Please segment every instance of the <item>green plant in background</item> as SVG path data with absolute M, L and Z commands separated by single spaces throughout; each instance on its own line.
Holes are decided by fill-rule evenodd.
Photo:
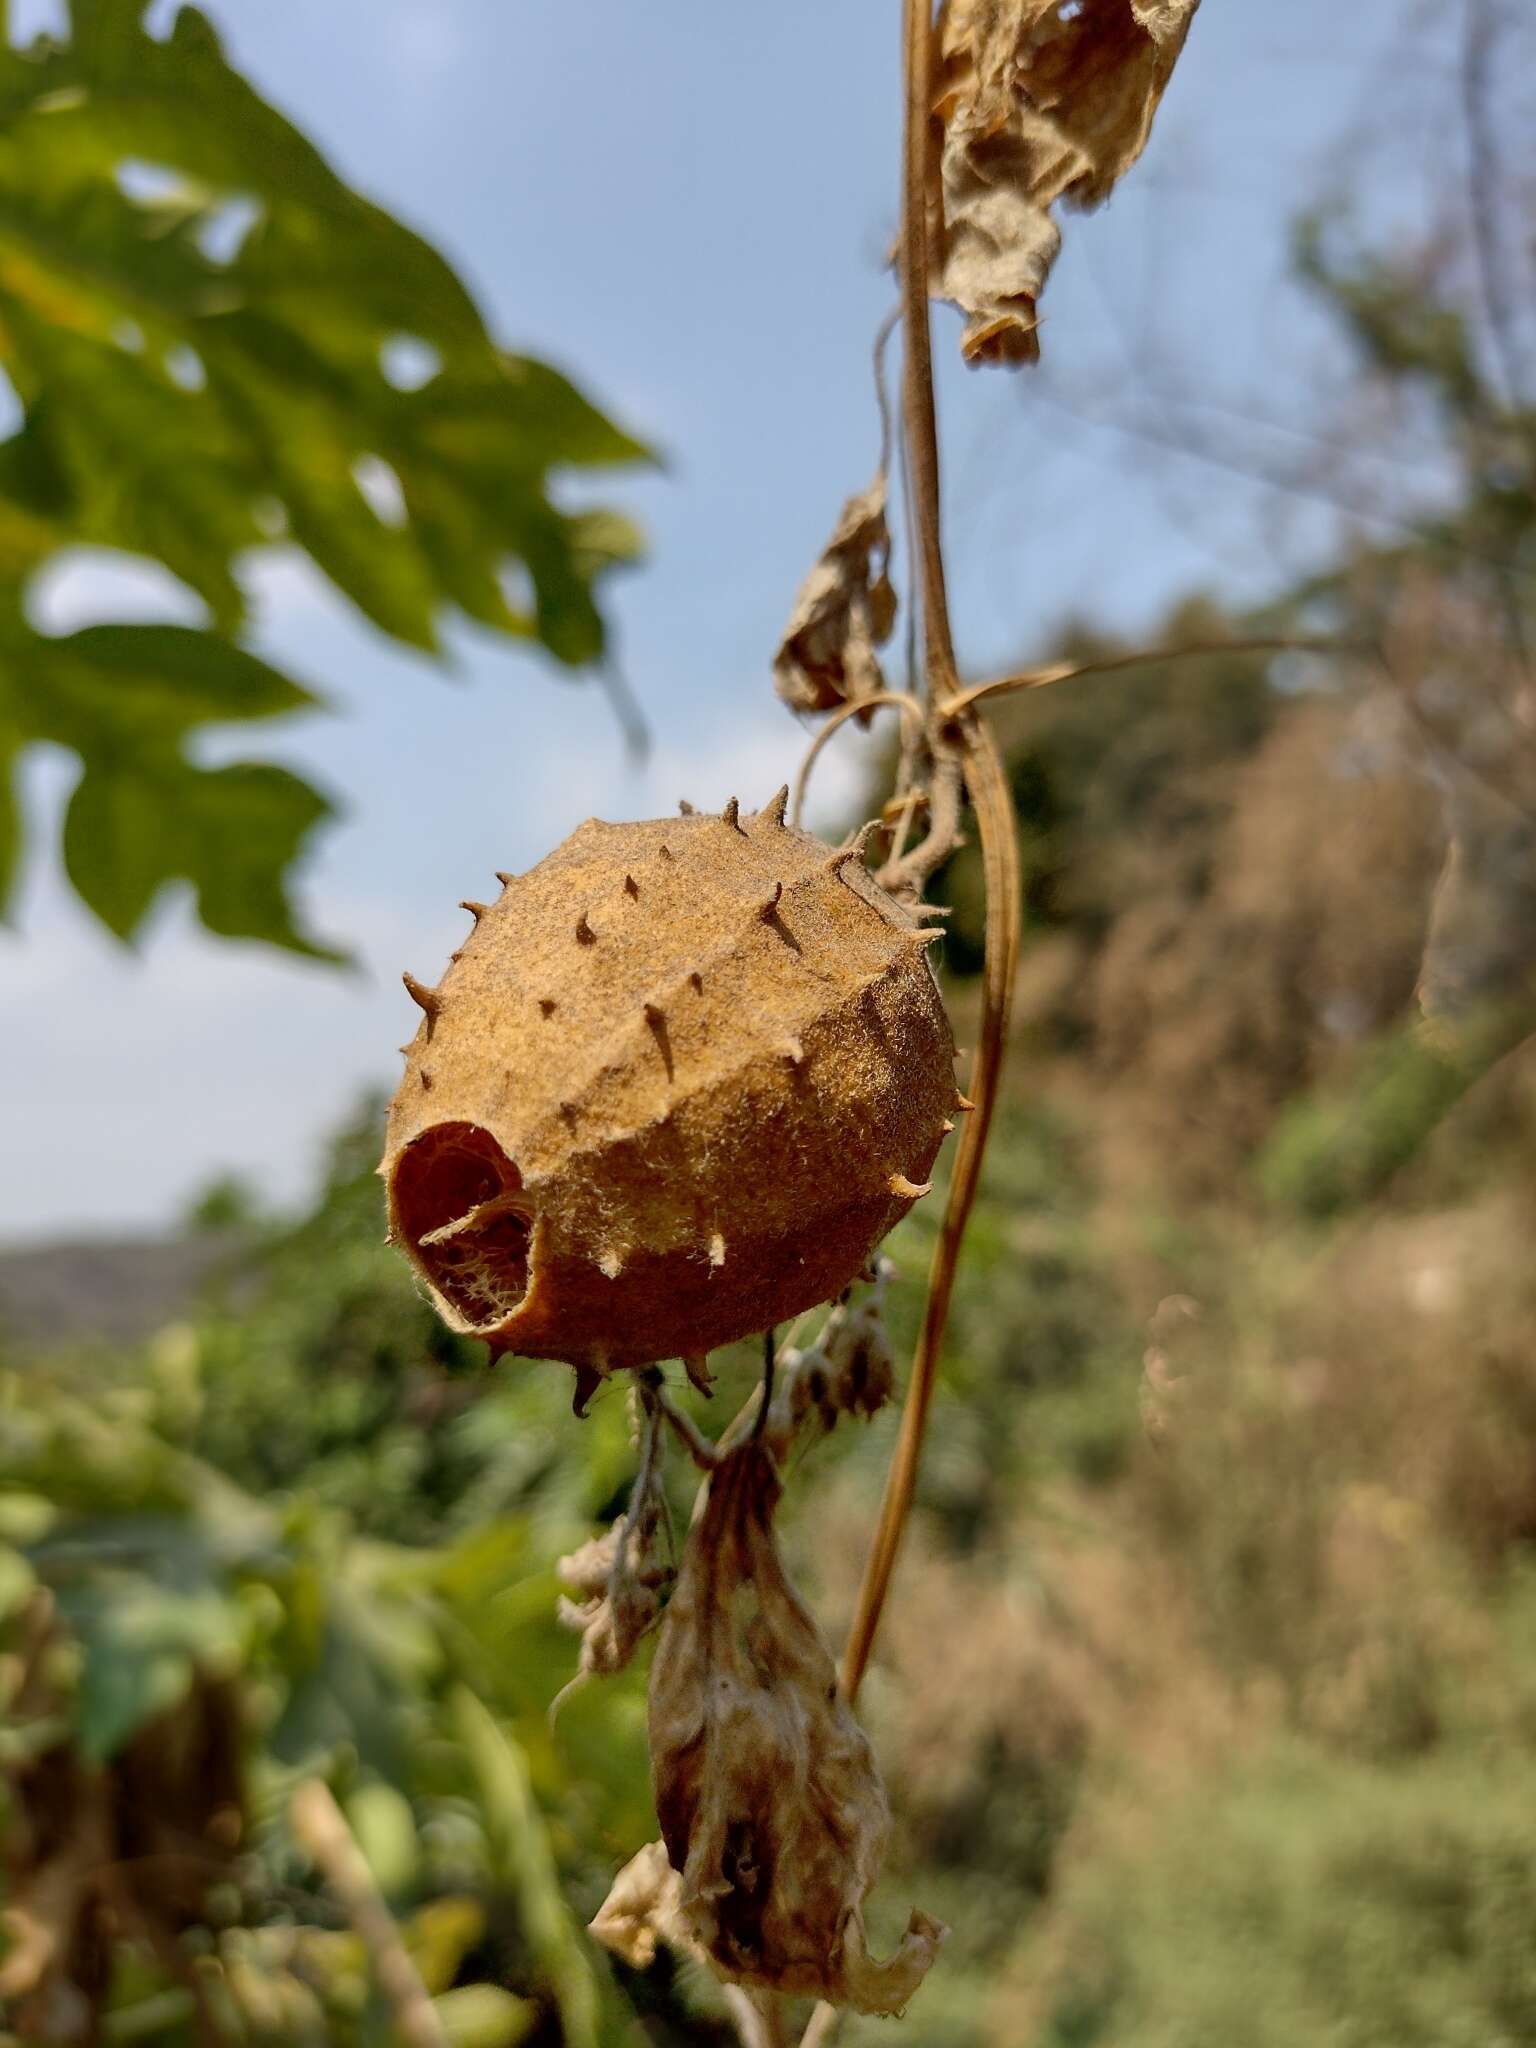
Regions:
M 1412 1771 L 1359 1772 L 1283 1746 L 1240 1769 L 1212 1775 L 1166 1800 L 1151 1842 L 1116 1844 L 1071 1883 L 1074 1940 L 1051 1974 L 1035 2041 L 1048 2048 L 1197 2048 L 1239 2040 L 1248 2048 L 1290 2048 L 1320 2038 L 1347 2048 L 1512 2048 L 1536 2035 L 1536 1973 L 1528 1931 L 1536 1903 L 1528 1814 L 1510 1784 L 1499 1792 L 1472 1758 L 1437 1759 Z
M 250 558 L 272 544 L 296 545 L 381 632 L 431 654 L 455 613 L 582 668 L 602 656 L 601 578 L 639 551 L 635 527 L 611 510 L 565 510 L 550 493 L 550 472 L 634 462 L 646 453 L 548 365 L 500 348 L 452 266 L 421 238 L 347 187 L 312 145 L 230 66 L 206 17 L 183 6 L 163 41 L 144 28 L 145 0 L 72 0 L 67 40 L 0 46 L 0 361 L 15 398 L 16 420 L 0 446 L 0 913 L 14 884 L 24 836 L 15 783 L 18 758 L 40 741 L 67 747 L 83 764 L 64 824 L 64 866 L 79 897 L 121 938 L 136 932 L 162 883 L 190 879 L 207 929 L 334 957 L 294 924 L 286 880 L 329 801 L 292 772 L 259 760 L 206 768 L 188 752 L 203 728 L 301 712 L 319 700 L 244 647 Z M 202 603 L 203 625 L 101 624 L 65 636 L 40 633 L 27 617 L 28 592 L 61 552 L 84 543 L 160 565 Z
M 603 1404 L 578 1446 L 560 1431 L 558 1391 L 532 1372 L 487 1384 L 461 1353 L 431 1362 L 430 1319 L 383 1250 L 357 1161 L 363 1118 L 338 1141 L 333 1176 L 313 1214 L 244 1253 L 224 1281 L 243 1301 L 238 1317 L 215 1307 L 125 1359 L 87 1352 L 0 1375 L 0 1668 L 8 1957 L 0 1960 L 0 2008 L 25 2040 L 74 2038 L 98 1999 L 110 2037 L 178 2043 L 211 2026 L 221 2039 L 375 2042 L 393 2023 L 366 1940 L 336 1919 L 342 1888 L 289 1818 L 296 1789 L 328 1783 L 437 2005 L 445 2039 L 508 2047 L 545 2025 L 584 2048 L 623 2037 L 622 2004 L 578 1939 L 569 1897 L 595 1908 L 609 1871 L 651 1828 L 640 1697 L 622 1685 L 599 1717 L 577 1696 L 552 1730 L 546 1709 L 574 1666 L 571 1637 L 557 1625 L 553 1558 L 607 1509 L 631 1458 L 623 1403 Z M 103 1915 L 127 1943 L 101 1945 Z
M 368 1100 L 337 1134 L 318 1200 L 296 1220 L 246 1219 L 196 1311 L 126 1354 L 89 1344 L 11 1360 L 0 1373 L 0 1755 L 8 1954 L 0 1962 L 0 2040 L 74 2039 L 95 1999 L 108 2037 L 178 2048 L 197 2039 L 372 2045 L 394 2037 L 377 1954 L 352 1918 L 337 1870 L 318 1862 L 294 1794 L 327 1786 L 432 2001 L 445 2040 L 472 2048 L 509 2048 L 526 2037 L 594 2048 L 632 2041 L 635 2009 L 659 2041 L 730 2040 L 705 1983 L 687 1970 L 630 1977 L 580 1937 L 618 1866 L 654 1832 L 640 1670 L 548 1707 L 576 1670 L 576 1639 L 558 1620 L 557 1558 L 613 1518 L 633 1472 L 631 1421 L 622 1395 L 599 1400 L 579 1434 L 570 1427 L 568 1385 L 533 1365 L 490 1374 L 417 1295 L 379 1232 L 374 1156 L 378 1103 Z M 720 1358 L 726 1398 L 750 1385 L 755 1359 Z M 92 1932 L 106 1914 L 118 1939 L 103 1946 Z M 686 1487 L 672 1503 L 680 1527 L 692 1501 Z

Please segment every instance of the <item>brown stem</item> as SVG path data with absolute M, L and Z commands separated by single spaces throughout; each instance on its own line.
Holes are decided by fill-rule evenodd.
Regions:
M 942 557 L 940 475 L 929 319 L 927 230 L 930 179 L 932 17 L 930 0 L 905 0 L 906 108 L 901 249 L 904 325 L 906 345 L 903 412 L 922 588 L 931 743 L 937 783 L 958 754 L 978 823 L 983 859 L 986 907 L 982 1021 L 970 1084 L 975 1109 L 960 1140 L 897 1442 L 844 1656 L 841 1685 L 851 1701 L 856 1695 L 869 1659 L 912 1501 L 964 1232 L 974 1203 L 1001 1074 L 1019 946 L 1021 883 L 1017 837 L 1006 774 L 995 741 L 973 710 L 956 717 L 946 709 L 959 693 Z
M 923 710 L 916 699 L 902 692 L 879 691 L 862 698 L 848 700 L 830 715 L 814 736 L 798 769 L 789 810 L 790 823 L 801 824 L 803 807 L 810 775 L 821 752 L 829 740 L 850 718 L 888 707 L 898 708 L 911 718 L 915 730 L 921 731 Z
M 799 2048 L 825 2048 L 836 2039 L 840 2029 L 842 2015 L 840 2009 L 822 2001 L 815 2007 L 801 2038 Z
M 696 1466 L 707 1474 L 714 1469 L 720 1454 L 720 1446 L 709 1442 L 687 1414 L 676 1405 L 661 1386 L 648 1390 L 658 1414 L 671 1428 Z
M 1001 753 L 988 729 L 971 713 L 962 730 L 967 782 L 977 819 L 985 877 L 986 915 L 982 1020 L 969 1085 L 975 1112 L 966 1119 L 955 1160 L 944 1219 L 931 1270 L 924 1315 L 903 1410 L 900 1430 L 844 1656 L 841 1687 L 854 1700 L 866 1669 L 913 1498 L 922 1444 L 947 1323 L 961 1244 L 976 1195 L 1001 1076 L 1021 934 L 1021 870 L 1011 798 Z
M 1371 642 L 1326 637 L 1273 635 L 1139 650 L 1077 663 L 1059 662 L 1002 676 L 961 690 L 939 709 L 951 716 L 984 701 L 1048 686 L 1059 682 L 1112 673 L 1146 665 L 1200 657 L 1278 652 L 1297 652 L 1360 656 L 1376 652 Z
M 928 206 L 932 116 L 931 79 L 932 17 L 930 0 L 905 0 L 905 110 L 901 244 L 901 285 L 905 351 L 902 400 L 903 421 L 915 516 L 915 537 L 921 586 L 928 690 L 931 697 L 947 696 L 957 681 L 942 550 L 940 465 L 933 379 L 929 309 Z
M 970 1084 L 975 1110 L 960 1140 L 897 1443 L 844 1657 L 842 1685 L 850 1700 L 856 1695 L 868 1662 L 910 1508 L 952 1296 L 960 1248 L 976 1194 L 1000 1079 L 1020 940 L 1020 867 L 1011 798 L 1001 757 L 993 738 L 973 711 L 949 709 L 959 694 L 942 557 L 940 475 L 928 308 L 928 194 L 930 185 L 932 16 L 929 0 L 905 0 L 906 102 L 901 257 L 906 352 L 903 409 L 923 603 L 931 740 L 937 780 L 957 755 L 977 818 L 982 850 L 987 905 L 981 1029 Z
M 302 1781 L 291 1796 L 289 1815 L 294 1835 L 309 1853 L 368 1952 L 380 1990 L 392 2007 L 402 2048 L 449 2048 L 442 2022 L 358 1844 L 328 1787 L 317 1779 Z
M 743 2048 L 787 2048 L 787 2034 L 782 2003 L 774 1993 L 749 1992 L 736 1985 L 727 1984 L 722 1987 L 725 2003 Z
M 958 804 L 957 752 L 977 818 L 984 864 L 986 915 L 982 1021 L 970 1084 L 974 1109 L 960 1141 L 894 1455 L 844 1657 L 841 1684 L 850 1701 L 856 1697 L 870 1654 L 910 1509 L 964 1231 L 973 1205 L 1000 1081 L 1020 939 L 1021 877 L 1012 802 L 1003 763 L 991 734 L 972 710 L 955 717 L 947 708 L 958 689 L 942 550 L 940 476 L 930 337 L 927 236 L 931 146 L 932 0 L 905 0 L 905 111 L 901 279 L 905 337 L 903 419 L 911 513 L 922 590 L 929 734 L 935 785 L 952 787 Z M 821 2002 L 806 2027 L 800 2048 L 826 2048 L 839 2032 L 840 2013 Z M 932 826 L 923 847 L 901 863 L 927 874 L 922 852 L 937 841 Z M 940 836 L 955 837 L 954 826 L 936 820 Z

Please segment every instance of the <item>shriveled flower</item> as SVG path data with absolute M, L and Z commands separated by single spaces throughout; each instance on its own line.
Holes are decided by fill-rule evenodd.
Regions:
M 896 1955 L 881 1963 L 867 1954 L 862 1908 L 879 1870 L 889 1829 L 889 1809 L 868 1741 L 839 1692 L 832 1657 L 778 1557 L 772 1521 L 782 1488 L 772 1454 L 755 1439 L 726 1454 L 712 1477 L 706 1508 L 691 1532 L 650 1675 L 650 1742 L 656 1803 L 671 1869 L 681 1877 L 676 1909 L 683 1929 L 724 1981 L 759 1990 L 814 1996 L 867 2013 L 895 2013 L 904 2006 L 926 1974 L 946 1930 L 916 1911 Z
M 877 1261 L 874 1290 L 856 1306 L 844 1298 L 833 1308 L 815 1344 L 804 1350 L 788 1349 L 780 1356 L 766 1437 L 781 1458 L 795 1435 L 812 1417 L 824 1432 L 830 1432 L 844 1415 L 868 1420 L 886 1404 L 894 1390 L 894 1355 L 883 1319 L 884 1294 L 893 1268 L 888 1260 Z
M 664 1591 L 673 1576 L 671 1533 L 663 1484 L 661 1423 L 653 1402 L 644 1404 L 641 1461 L 627 1510 L 603 1537 L 591 1539 L 557 1564 L 557 1577 L 579 1598 L 559 1600 L 559 1621 L 583 1636 L 579 1668 L 574 1685 L 591 1676 L 610 1676 L 625 1668 L 662 1611 Z
M 888 1260 L 878 1260 L 874 1290 L 857 1305 L 840 1303 L 833 1311 L 819 1341 L 829 1369 L 828 1405 L 833 1416 L 844 1414 L 868 1420 L 889 1401 L 894 1390 L 894 1355 L 883 1317 L 885 1291 L 894 1268 Z
M 684 1953 L 702 1955 L 682 1924 L 680 1905 L 682 1877 L 671 1867 L 664 1842 L 647 1843 L 618 1873 L 603 1905 L 588 1927 L 594 1938 L 634 1969 L 649 1969 L 661 1944 Z

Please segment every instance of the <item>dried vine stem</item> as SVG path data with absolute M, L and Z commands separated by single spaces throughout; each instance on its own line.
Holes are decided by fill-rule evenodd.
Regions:
M 978 823 L 985 878 L 986 914 L 981 1027 L 970 1083 L 974 1113 L 967 1118 L 959 1141 L 940 1238 L 936 1248 L 898 1438 L 844 1656 L 840 1682 L 853 1700 L 865 1673 L 911 1505 L 962 1242 L 978 1187 L 1001 1077 L 1020 942 L 1021 873 L 1011 797 L 1001 755 L 989 731 L 972 716 L 964 732 L 966 777 Z
M 737 1985 L 727 1983 L 722 1986 L 725 2003 L 743 2048 L 787 2048 L 788 2039 L 781 2000 L 771 1994 L 750 1992 Z
M 940 466 L 933 379 L 929 309 L 928 201 L 932 147 L 932 17 L 930 0 L 905 0 L 905 106 L 900 260 L 904 350 L 902 420 L 913 501 L 914 535 L 921 589 L 928 693 L 931 701 L 949 693 L 957 683 L 942 547 Z
M 905 121 L 901 261 L 905 351 L 902 409 L 922 595 L 930 744 L 940 784 L 961 768 L 977 819 L 987 888 L 982 1020 L 970 1086 L 974 1109 L 960 1140 L 896 1446 L 844 1656 L 841 1686 L 850 1700 L 856 1696 L 870 1655 L 911 1505 L 963 1237 L 974 1202 L 1000 1081 L 1020 939 L 1020 868 L 1011 797 L 998 748 L 973 708 L 950 709 L 959 692 L 942 553 L 940 473 L 930 336 L 927 196 L 930 182 L 932 21 L 929 0 L 905 0 Z M 920 846 L 902 865 L 923 872 L 925 848 Z
M 840 2029 L 842 2015 L 840 2009 L 822 2001 L 816 2006 L 801 2037 L 799 2048 L 828 2048 L 828 2044 L 835 2040 Z
M 1004 675 L 960 691 L 940 708 L 948 715 L 955 715 L 984 701 L 1045 687 L 1056 683 L 1189 658 L 1287 652 L 1350 655 L 1370 654 L 1376 651 L 1371 642 L 1312 636 L 1258 636 L 1220 641 L 1186 643 L 1171 647 L 1135 650 L 1128 653 L 1076 663 L 1058 662 Z
M 915 698 L 903 692 L 880 691 L 861 698 L 851 699 L 829 715 L 811 742 L 801 762 L 795 779 L 789 813 L 791 823 L 800 825 L 809 779 L 815 764 L 827 742 L 851 718 L 887 707 L 898 708 L 912 725 L 921 728 L 924 717 L 923 708 Z

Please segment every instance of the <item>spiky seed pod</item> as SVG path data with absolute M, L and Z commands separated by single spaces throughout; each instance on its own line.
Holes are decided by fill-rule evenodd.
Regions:
M 495 1350 L 564 1359 L 591 1374 L 708 1351 L 776 1324 L 841 1292 L 923 1188 L 954 1102 L 953 1043 L 936 982 L 909 918 L 856 860 L 783 823 L 777 798 L 763 811 L 614 825 L 591 819 L 479 915 L 468 939 L 426 1005 L 391 1112 L 384 1165 L 391 1225 L 453 1329 L 489 1340 Z M 429 1038 L 432 1087 L 419 1085 Z

